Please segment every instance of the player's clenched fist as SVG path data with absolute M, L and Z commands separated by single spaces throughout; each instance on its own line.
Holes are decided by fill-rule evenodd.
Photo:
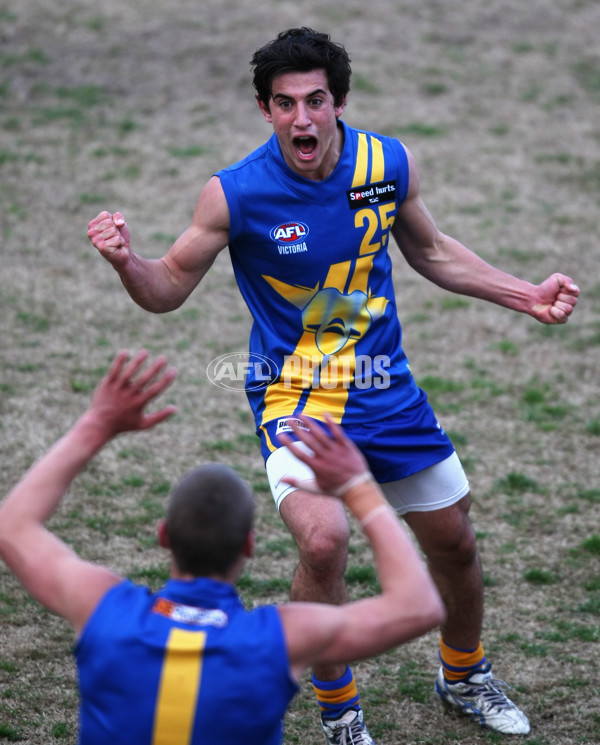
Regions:
M 129 259 L 130 245 L 130 236 L 128 227 L 122 214 L 118 211 L 112 214 L 107 211 L 102 211 L 88 224 L 88 237 L 104 258 L 114 265 L 123 265 Z
M 551 324 L 563 324 L 567 322 L 576 305 L 580 290 L 570 277 L 561 274 L 555 273 L 535 288 L 537 302 L 532 306 L 531 315 L 542 323 Z

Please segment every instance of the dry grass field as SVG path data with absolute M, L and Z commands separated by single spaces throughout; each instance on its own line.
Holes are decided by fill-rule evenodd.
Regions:
M 512 696 L 532 719 L 528 745 L 600 743 L 600 380 L 600 285 L 598 231 L 600 208 L 600 6 L 597 0 L 334 0 L 330 2 L 279 0 L 104 0 L 0 0 L 0 470 L 3 492 L 78 415 L 117 348 L 166 353 L 180 375 L 167 397 L 178 405 L 179 415 L 150 433 L 122 437 L 103 452 L 72 489 L 51 526 L 82 554 L 156 587 L 165 577 L 164 557 L 153 543 L 154 526 L 170 486 L 186 470 L 201 461 L 221 460 L 236 466 L 254 485 L 259 503 L 257 556 L 243 578 L 241 592 L 247 604 L 286 600 L 296 552 L 273 507 L 244 393 L 219 390 L 207 380 L 206 366 L 221 353 L 245 350 L 250 319 L 235 286 L 227 255 L 223 255 L 188 302 L 175 313 L 152 317 L 131 302 L 112 269 L 95 252 L 86 239 L 87 222 L 102 209 L 123 211 L 131 228 L 133 247 L 147 256 L 160 256 L 189 222 L 199 190 L 211 173 L 257 147 L 271 132 L 254 104 L 248 61 L 253 51 L 284 28 L 306 24 L 332 33 L 351 53 L 354 75 L 346 121 L 401 138 L 417 157 L 425 200 L 440 226 L 494 264 L 537 283 L 556 270 L 573 276 L 583 291 L 575 315 L 565 327 L 543 327 L 526 316 L 440 291 L 415 274 L 394 252 L 397 290 L 406 346 L 413 370 L 454 441 L 470 476 L 487 592 L 484 642 L 497 676 L 512 683 Z M 77 741 L 77 696 L 69 628 L 27 598 L 4 568 L 0 568 L 0 740 L 42 745 Z M 441 711 L 431 694 L 437 663 L 435 634 L 355 668 L 368 723 L 379 745 L 499 743 L 503 738 Z M 323 742 L 308 680 L 288 716 L 286 742 L 304 745 Z M 370 555 L 358 533 L 354 536 L 347 577 L 353 598 L 374 590 Z

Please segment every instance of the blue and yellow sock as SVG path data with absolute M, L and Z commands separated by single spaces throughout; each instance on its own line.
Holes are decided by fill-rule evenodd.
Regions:
M 322 711 L 335 716 L 338 713 L 351 706 L 356 706 L 359 700 L 359 696 L 353 674 L 351 668 L 347 667 L 346 671 L 342 677 L 332 681 L 319 681 L 313 674 L 312 679 L 313 688 L 319 705 Z
M 484 666 L 486 662 L 485 652 L 480 641 L 478 647 L 472 650 L 466 649 L 455 648 L 448 645 L 440 638 L 440 650 L 439 655 L 442 665 L 445 679 L 451 682 L 462 680 L 475 670 Z

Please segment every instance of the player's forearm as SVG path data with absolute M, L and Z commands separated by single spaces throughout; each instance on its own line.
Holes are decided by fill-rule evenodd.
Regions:
M 426 278 L 442 288 L 451 292 L 485 300 L 519 312 L 530 313 L 535 301 L 535 285 L 518 278 L 492 266 L 453 238 L 442 234 L 436 245 L 421 254 L 420 259 L 413 263 L 413 267 Z
M 165 313 L 180 307 L 189 293 L 177 281 L 172 275 L 163 259 L 145 259 L 132 251 L 126 264 L 113 267 L 118 273 L 125 288 L 134 302 L 145 310 L 155 313 Z
M 344 496 L 344 500 L 358 519 L 373 548 L 377 573 L 381 588 L 380 609 L 382 623 L 388 623 L 392 634 L 397 623 L 398 632 L 404 633 L 405 625 L 400 623 L 410 618 L 414 633 L 422 633 L 440 624 L 443 620 L 445 612 L 441 599 L 425 565 L 420 557 L 409 536 L 388 504 L 376 483 L 371 480 L 357 484 Z
M 431 606 L 434 610 L 440 601 L 426 566 L 406 530 L 390 507 L 386 511 L 380 510 L 372 513 L 372 518 L 363 522 L 363 530 L 373 548 L 377 572 L 383 596 L 399 595 L 412 597 L 416 606 L 422 600 L 427 607 Z

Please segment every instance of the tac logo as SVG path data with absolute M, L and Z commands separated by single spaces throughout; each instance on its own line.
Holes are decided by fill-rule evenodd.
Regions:
M 266 387 L 276 379 L 279 373 L 277 365 L 266 356 L 253 353 L 229 353 L 220 356 L 211 361 L 207 367 L 207 376 L 212 383 L 218 387 L 229 390 L 243 391 L 261 389 Z
M 279 243 L 297 243 L 304 240 L 309 233 L 309 229 L 307 225 L 303 223 L 294 221 L 281 224 L 276 226 L 271 229 L 270 234 L 271 239 Z

